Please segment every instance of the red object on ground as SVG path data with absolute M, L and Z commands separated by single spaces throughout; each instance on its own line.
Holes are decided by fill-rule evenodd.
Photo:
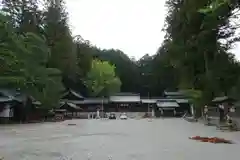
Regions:
M 189 137 L 189 139 L 196 140 L 203 142 L 218 143 L 224 143 L 231 144 L 233 143 L 229 140 L 226 140 L 222 138 L 214 137 L 205 137 L 196 136 L 192 137 Z

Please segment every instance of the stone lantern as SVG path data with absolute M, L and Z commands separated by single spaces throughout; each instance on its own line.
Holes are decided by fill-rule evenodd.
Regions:
M 232 113 L 234 113 L 235 112 L 235 108 L 233 107 L 231 107 L 229 111 Z

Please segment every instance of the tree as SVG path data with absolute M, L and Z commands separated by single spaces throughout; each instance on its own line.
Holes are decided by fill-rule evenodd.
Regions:
M 2 9 L 5 14 L 10 17 L 9 21 L 10 20 L 17 32 L 23 34 L 27 32 L 32 32 L 36 34 L 41 35 L 43 32 L 43 14 L 41 10 L 39 9 L 40 1 L 38 0 L 17 0 L 19 1 L 13 0 L 3 0 L 2 2 L 3 8 L 4 9 Z
M 109 64 L 109 62 L 97 60 L 93 60 L 92 62 L 92 66 L 90 71 L 87 75 L 85 82 L 89 90 L 91 96 L 107 96 L 120 91 L 121 83 L 120 79 L 115 75 L 115 67 Z
M 173 67 L 163 54 L 157 54 L 154 58 L 152 62 L 152 75 L 153 73 L 152 79 L 152 83 L 153 93 L 157 96 L 161 95 L 163 91 L 167 90 L 172 91 L 174 91 L 178 89 L 179 81 L 179 74 L 177 69 Z
M 120 79 L 122 83 L 121 87 L 121 91 L 124 92 L 140 92 L 141 90 L 140 85 L 141 87 L 140 80 L 141 74 L 136 62 L 131 61 L 131 59 L 125 54 L 122 51 L 113 49 L 106 50 L 102 50 L 95 47 L 94 48 L 92 52 L 93 56 L 94 57 L 103 61 L 108 61 L 108 62 L 116 67 L 116 74 Z M 133 78 L 134 76 L 134 80 Z
M 231 0 L 204 0 L 200 1 L 196 0 L 167 0 L 166 5 L 168 9 L 168 13 L 165 21 L 165 25 L 164 29 L 166 33 L 164 42 L 155 55 L 150 60 L 146 55 L 138 63 L 140 72 L 143 73 L 147 72 L 151 74 L 151 76 L 141 77 L 145 84 L 148 84 L 153 95 L 160 95 L 163 90 L 172 90 L 181 89 L 191 91 L 187 93 L 192 95 L 193 102 L 198 106 L 208 103 L 214 96 L 228 95 L 231 94 L 237 95 L 239 87 L 238 81 L 240 76 L 239 69 L 239 63 L 229 51 L 233 43 L 240 39 L 234 34 L 239 25 L 235 23 L 232 23 L 232 19 L 237 17 L 239 6 L 239 1 Z M 196 92 L 202 94 L 195 94 Z
M 50 55 L 48 48 L 46 45 L 45 40 L 36 35 L 32 33 L 25 33 L 25 35 L 18 35 L 6 17 L 0 14 L 0 33 L 2 38 L 2 42 L 0 44 L 2 52 L 0 56 L 2 66 L 1 72 L 0 83 L 1 87 L 19 88 L 27 94 L 32 96 L 38 100 L 42 103 L 44 107 L 51 107 L 57 104 L 60 97 L 60 92 L 62 88 L 60 73 L 57 69 L 51 68 L 46 68 L 47 61 Z M 48 95 L 51 94 L 51 96 Z
M 76 53 L 77 57 L 77 64 L 76 77 L 73 79 L 65 79 L 64 83 L 67 88 L 73 88 L 76 90 L 80 91 L 82 95 L 87 96 L 88 96 L 88 93 L 87 88 L 85 85 L 84 80 L 86 77 L 88 72 L 90 71 L 92 62 L 92 56 L 91 51 L 92 53 L 92 48 L 89 43 L 81 38 L 81 36 L 75 36 L 74 39 L 74 52 Z
M 88 41 L 83 40 L 81 36 L 76 36 L 77 39 L 74 42 L 74 43 L 76 47 L 77 60 L 77 64 L 79 69 L 78 73 L 81 78 L 85 77 L 90 70 L 91 68 L 92 57 L 93 55 L 91 53 L 92 47 L 89 43 Z
M 47 2 L 47 10 L 45 14 L 44 29 L 45 27 L 45 36 L 47 39 L 47 43 L 49 47 L 51 52 L 51 56 L 49 60 L 48 66 L 51 67 L 58 68 L 63 74 L 63 78 L 64 82 L 70 82 L 74 81 L 76 79 L 77 65 L 77 56 L 75 51 L 75 47 L 68 24 L 67 25 L 68 18 L 66 10 L 65 12 L 65 7 L 63 2 L 57 5 L 55 4 L 51 1 L 52 2 Z M 64 84 L 67 85 L 66 83 Z

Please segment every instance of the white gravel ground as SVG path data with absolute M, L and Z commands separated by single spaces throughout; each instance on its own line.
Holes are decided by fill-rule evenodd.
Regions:
M 5 126 L 0 126 L 0 158 L 4 156 L 4 160 L 59 160 L 63 159 L 80 160 L 168 160 L 239 160 L 240 156 L 240 132 L 224 132 L 218 131 L 213 127 L 208 127 L 201 124 L 187 122 L 181 119 L 170 118 L 168 119 L 155 119 L 150 121 L 146 119 L 138 120 L 74 120 L 57 123 L 32 124 Z M 237 144 L 214 144 L 198 142 L 188 139 L 188 137 L 197 135 L 202 136 L 217 136 L 232 140 Z M 69 126 L 68 123 L 77 124 Z

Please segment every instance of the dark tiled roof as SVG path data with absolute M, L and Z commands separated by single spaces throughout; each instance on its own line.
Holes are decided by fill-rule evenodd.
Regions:
M 80 110 L 82 109 L 75 104 L 73 103 L 66 103 L 62 102 L 61 104 L 60 102 L 60 109 L 67 109 L 65 108 L 66 106 L 66 105 L 70 107 L 71 108 L 78 110 Z
M 14 95 L 18 94 L 17 90 L 13 89 L 9 89 L 1 88 L 0 91 L 1 95 L 9 97 L 12 96 L 16 96 Z
M 2 95 L 5 97 L 7 97 L 11 99 L 19 102 L 23 102 L 27 97 L 26 94 L 24 94 L 17 90 L 13 89 L 0 89 L 1 96 Z
M 116 93 L 111 96 L 140 96 L 140 94 L 138 93 L 122 92 L 118 93 Z
M 164 94 L 166 96 L 184 96 L 184 93 L 182 91 L 170 92 L 165 91 Z
M 176 99 L 160 99 L 158 100 L 156 101 L 158 102 L 177 102 Z
M 141 99 L 164 99 L 166 97 L 151 97 L 143 96 L 145 97 L 141 97 Z
M 81 94 L 75 91 L 71 90 L 69 91 L 75 96 L 79 98 L 84 98 Z
M 103 104 L 101 103 L 105 104 L 108 103 L 108 99 L 106 98 L 86 98 L 88 99 L 80 100 L 64 100 L 64 101 L 72 103 L 77 105 L 82 104 Z
M 33 104 L 37 105 L 41 105 L 41 102 L 40 102 L 36 100 L 31 96 L 27 96 L 27 95 L 23 93 L 18 90 L 14 89 L 5 89 L 1 88 L 0 91 L 0 95 L 4 98 L 8 98 L 10 103 L 10 98 L 11 100 L 12 101 L 16 101 L 21 103 L 25 101 L 27 98 L 28 97 L 30 98 L 33 103 Z M 1 99 L 0 101 L 1 103 Z
M 146 98 L 142 99 L 144 98 L 141 99 L 142 103 L 157 103 L 157 101 L 162 102 L 170 102 L 185 103 L 189 103 L 188 99 L 180 98 L 170 98 L 172 99 L 168 98 L 148 98 L 150 99 Z
M 3 102 L 9 102 L 13 101 L 13 99 L 6 97 L 0 97 L 0 103 Z
M 84 99 L 84 97 L 79 93 L 71 89 L 68 90 L 68 91 L 64 93 L 62 97 L 64 97 L 61 99 L 65 99 L 65 97 L 69 95 L 73 95 L 75 97 L 79 99 Z
M 222 96 L 224 97 L 217 97 L 212 100 L 212 102 L 219 103 L 228 101 L 231 102 L 236 101 L 234 99 L 226 96 Z
M 142 97 L 141 101 L 142 103 L 151 104 L 155 104 L 157 101 L 157 99 L 149 99 L 147 98 L 143 99 Z
M 124 97 L 115 97 L 114 99 L 102 98 L 86 98 L 83 100 L 62 100 L 62 102 L 66 102 L 73 103 L 78 105 L 83 104 L 107 104 L 108 102 L 125 103 L 123 102 L 130 103 L 132 102 L 137 103 L 135 102 L 139 103 L 141 102 L 147 104 L 151 104 L 159 102 L 171 102 L 184 103 L 188 103 L 188 99 L 176 98 L 176 99 L 158 98 L 143 98 L 139 99 L 134 97 L 129 96 L 128 98 Z

